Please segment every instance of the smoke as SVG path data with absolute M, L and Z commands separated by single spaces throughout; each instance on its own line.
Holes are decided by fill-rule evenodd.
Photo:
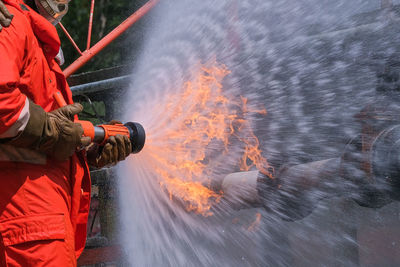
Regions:
M 340 156 L 347 142 L 359 134 L 361 126 L 353 116 L 376 97 L 377 73 L 385 63 L 387 56 L 398 51 L 398 39 L 389 33 L 397 30 L 386 21 L 384 13 L 373 13 L 379 6 L 378 1 L 279 0 L 207 1 L 162 1 L 152 15 L 153 19 L 148 26 L 142 53 L 135 65 L 130 94 L 126 96 L 125 121 L 138 121 L 148 130 L 161 137 L 169 131 L 167 122 L 174 123 L 167 108 L 163 108 L 169 95 L 179 93 L 198 71 L 198 66 L 213 61 L 225 65 L 230 72 L 222 81 L 223 93 L 235 99 L 245 96 L 251 109 L 265 108 L 268 115 L 252 114 L 245 117 L 260 141 L 263 154 L 276 169 L 283 164 L 295 164 Z M 175 201 L 159 183 L 158 175 L 152 167 L 153 157 L 146 155 L 146 146 L 143 152 L 128 159 L 119 169 L 121 198 L 122 238 L 131 266 L 290 266 L 294 259 L 287 256 L 288 242 L 276 237 L 283 232 L 288 232 L 289 226 L 262 210 L 233 211 L 223 200 L 212 210 L 213 216 L 206 217 L 187 211 L 179 201 Z M 229 154 L 215 159 L 218 163 L 212 171 L 210 187 L 217 192 L 223 175 L 239 170 L 238 162 L 243 149 L 237 141 Z M 347 234 L 331 230 L 320 236 L 324 245 L 347 241 L 354 242 Z M 310 240 L 302 231 L 292 234 L 300 240 Z M 318 228 L 312 220 L 303 228 Z M 334 263 L 349 263 L 338 257 Z M 371 11 L 370 16 L 356 15 Z M 327 206 L 320 206 L 321 213 Z

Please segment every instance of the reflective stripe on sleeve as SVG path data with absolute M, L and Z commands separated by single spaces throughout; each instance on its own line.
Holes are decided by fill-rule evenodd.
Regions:
M 0 138 L 11 138 L 16 136 L 25 129 L 30 117 L 29 108 L 29 101 L 27 97 L 26 98 L 24 107 L 22 110 L 17 121 L 5 132 L 1 134 L 0 133 Z

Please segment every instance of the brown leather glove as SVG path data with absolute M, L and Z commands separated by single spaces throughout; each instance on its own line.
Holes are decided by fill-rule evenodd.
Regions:
M 11 23 L 13 17 L 14 16 L 10 14 L 8 10 L 5 6 L 3 2 L 0 0 L 0 33 L 2 29 L 2 27 L 8 27 Z
M 29 104 L 30 118 L 23 132 L 22 132 L 15 138 L 5 143 L 8 144 L 40 151 L 57 160 L 64 161 L 74 154 L 77 148 L 83 145 L 88 145 L 90 142 L 90 138 L 82 137 L 83 129 L 81 125 L 73 122 L 74 116 L 82 111 L 83 107 L 79 104 L 68 105 L 51 112 L 46 112 L 38 105 L 30 101 Z
M 125 160 L 130 154 L 132 150 L 131 143 L 127 136 L 119 135 L 111 136 L 106 142 L 104 146 L 100 146 L 94 143 L 90 145 L 87 149 L 87 157 L 89 165 L 93 167 L 100 168 L 114 166 L 119 162 Z M 108 124 L 123 124 L 120 122 L 116 121 L 112 121 Z

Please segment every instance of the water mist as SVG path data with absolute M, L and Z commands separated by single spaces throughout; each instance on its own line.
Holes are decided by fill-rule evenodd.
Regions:
M 119 167 L 121 217 L 121 235 L 130 266 L 290 266 L 302 255 L 310 253 L 307 249 L 295 251 L 288 258 L 289 240 L 278 238 L 281 233 L 290 232 L 291 226 L 262 208 L 254 208 L 236 211 L 224 200 L 224 194 L 221 190 L 222 179 L 228 174 L 242 170 L 259 170 L 269 177 L 284 164 L 297 164 L 340 156 L 348 140 L 358 135 L 361 127 L 353 116 L 376 97 L 377 72 L 385 64 L 386 56 L 396 53 L 398 40 L 381 35 L 382 28 L 395 31 L 381 18 L 363 25 L 357 14 L 377 9 L 375 1 L 341 1 L 236 0 L 208 1 L 162 1 L 152 14 L 153 18 L 148 27 L 140 58 L 135 64 L 130 93 L 126 97 L 125 121 L 138 121 L 143 125 L 148 136 L 147 144 L 140 154 L 132 156 Z M 315 229 L 322 244 L 352 244 L 356 242 L 349 231 L 339 231 L 335 224 L 348 224 L 346 220 L 318 225 L 314 219 L 327 210 L 327 203 L 320 203 L 311 218 L 303 222 L 291 238 L 306 241 L 314 238 L 306 234 L 307 230 Z M 356 263 L 345 257 L 336 257 L 328 263 L 352 265 Z

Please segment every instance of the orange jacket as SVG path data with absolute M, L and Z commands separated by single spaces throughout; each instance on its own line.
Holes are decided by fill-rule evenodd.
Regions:
M 4 243 L 13 244 L 28 240 L 39 240 L 57 232 L 56 230 L 49 230 L 48 223 L 57 220 L 55 215 L 49 218 L 46 214 L 61 213 L 69 220 L 72 227 L 66 234 L 74 234 L 76 258 L 80 255 L 84 248 L 86 237 L 86 226 L 89 208 L 90 194 L 90 174 L 83 152 L 74 154 L 69 161 L 60 163 L 37 152 L 0 145 L 0 231 Z M 60 47 L 60 41 L 55 27 L 44 18 L 31 9 L 20 0 L 3 0 L 9 10 L 14 16 L 11 26 L 0 31 L 0 138 L 13 137 L 21 130 L 29 117 L 26 98 L 29 98 L 48 112 L 58 108 L 52 94 L 59 90 L 68 104 L 73 103 L 71 91 L 61 70 L 55 59 Z M 30 234 L 25 232 L 21 238 L 21 228 L 29 229 L 32 224 L 38 225 Z M 28 192 L 39 201 L 35 204 L 34 197 L 30 201 L 26 200 Z M 18 172 L 18 177 L 12 178 L 14 174 Z M 58 210 L 54 203 L 62 207 Z M 18 202 L 19 196 L 24 199 Z M 20 194 L 21 190 L 25 190 L 24 194 Z M 34 180 L 35 175 L 40 178 Z M 66 181 L 63 185 L 60 181 Z

